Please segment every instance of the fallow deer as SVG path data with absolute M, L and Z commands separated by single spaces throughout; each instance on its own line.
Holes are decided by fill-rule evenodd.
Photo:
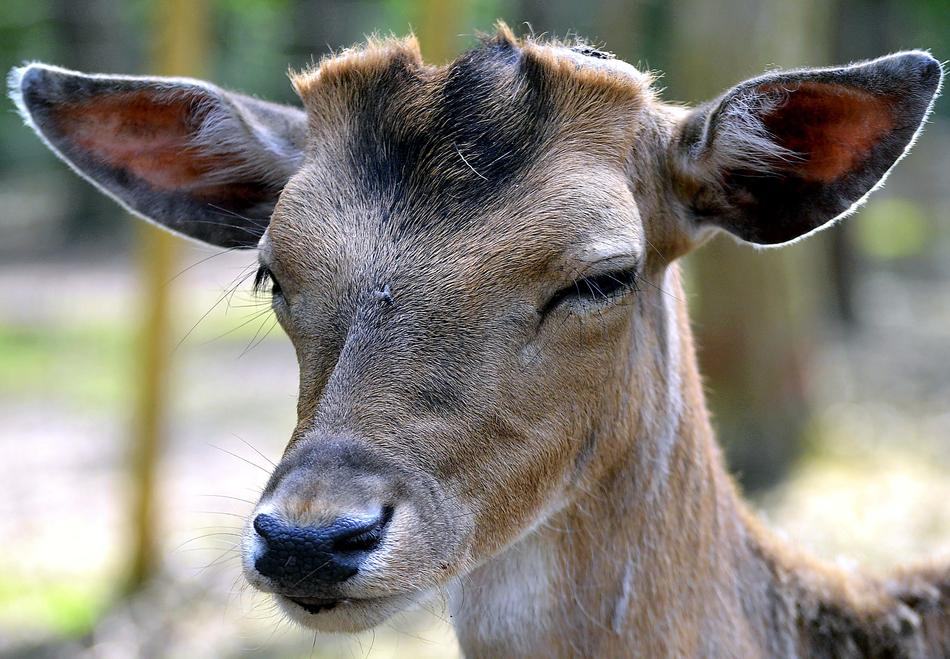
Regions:
M 471 657 L 950 657 L 950 567 L 927 566 L 877 578 L 824 565 L 781 543 L 748 512 L 725 468 L 706 411 L 676 260 L 719 229 L 754 245 L 788 244 L 853 212 L 913 144 L 940 88 L 943 68 L 926 52 L 905 52 L 845 67 L 771 72 L 740 84 L 710 103 L 692 109 L 660 102 L 649 75 L 588 46 L 516 38 L 505 26 L 447 66 L 426 65 L 413 38 L 372 40 L 291 77 L 304 109 L 276 105 L 195 80 L 91 75 L 35 63 L 11 72 L 11 91 L 24 119 L 62 160 L 130 211 L 181 235 L 223 247 L 256 249 L 260 263 L 257 285 L 269 289 L 277 318 L 295 346 L 300 367 L 298 424 L 243 533 L 243 566 L 249 583 L 274 597 L 287 616 L 316 631 L 353 633 L 439 592 L 446 594 L 461 647 Z

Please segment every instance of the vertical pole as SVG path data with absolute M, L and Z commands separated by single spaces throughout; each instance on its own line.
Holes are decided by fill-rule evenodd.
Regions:
M 170 310 L 172 293 L 169 283 L 173 276 L 178 252 L 177 238 L 149 224 L 136 221 L 138 228 L 138 264 L 143 310 L 138 352 L 142 356 L 138 366 L 137 398 L 131 436 L 132 442 L 129 470 L 131 493 L 129 513 L 132 532 L 132 553 L 125 589 L 127 594 L 137 590 L 154 575 L 159 563 L 158 531 L 159 521 L 156 509 L 156 476 L 163 451 L 171 338 Z M 160 0 L 156 4 L 152 68 L 160 75 L 200 75 L 205 56 L 207 9 L 206 0 Z

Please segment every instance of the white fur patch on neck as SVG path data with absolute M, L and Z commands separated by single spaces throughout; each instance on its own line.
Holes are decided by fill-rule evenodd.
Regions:
M 634 595 L 634 587 L 635 567 L 632 561 L 628 561 L 624 570 L 620 594 L 615 604 L 611 621 L 611 628 L 617 635 L 622 635 L 625 631 L 631 603 Z
M 463 647 L 506 649 L 511 654 L 528 656 L 537 653 L 540 636 L 549 629 L 551 609 L 556 605 L 553 589 L 554 561 L 543 540 L 536 534 L 531 534 L 511 548 L 453 584 L 449 589 L 449 602 L 457 634 Z
M 647 482 L 642 493 L 646 505 L 655 506 L 666 495 L 673 450 L 678 440 L 678 435 L 685 406 L 681 369 L 681 339 L 677 318 L 676 297 L 665 292 L 660 298 L 663 309 L 657 338 L 663 345 L 663 359 L 658 366 L 662 379 L 658 379 L 654 386 L 645 388 L 638 403 L 644 426 L 644 439 L 637 442 L 635 450 L 639 453 L 638 460 L 642 465 L 649 465 Z M 662 284 L 663 291 L 674 290 L 671 271 L 667 271 Z

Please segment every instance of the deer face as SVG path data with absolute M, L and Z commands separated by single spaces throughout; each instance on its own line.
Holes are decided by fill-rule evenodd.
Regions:
M 598 207 L 581 222 L 565 217 L 594 167 L 577 162 L 578 173 L 563 163 L 520 199 L 486 200 L 466 219 L 454 198 L 445 210 L 428 207 L 426 200 L 410 211 L 394 211 L 383 221 L 387 208 L 367 203 L 361 188 L 346 180 L 332 186 L 333 201 L 313 195 L 307 166 L 288 184 L 260 244 L 261 266 L 274 283 L 274 310 L 297 349 L 300 372 L 299 423 L 287 451 L 264 494 L 259 512 L 307 529 L 354 517 L 380 525 L 380 541 L 344 586 L 313 579 L 302 591 L 340 600 L 342 593 L 410 591 L 438 585 L 498 551 L 560 503 L 561 493 L 579 462 L 631 321 L 629 304 L 643 256 L 635 203 L 618 169 L 602 166 Z M 251 533 L 246 547 L 248 560 L 258 560 L 267 543 Z M 249 578 L 266 589 L 269 585 L 249 563 Z M 571 360 L 549 359 L 565 349 L 575 354 Z
M 374 615 L 442 584 L 494 554 L 563 503 L 562 495 L 578 465 L 630 324 L 629 301 L 644 266 L 643 226 L 626 175 L 633 128 L 645 101 L 646 86 L 634 71 L 611 107 L 576 108 L 577 97 L 553 98 L 542 95 L 543 76 L 556 76 L 556 69 L 519 81 L 512 46 L 505 41 L 477 52 L 448 71 L 427 70 L 404 50 L 391 54 L 367 80 L 353 81 L 360 62 L 336 63 L 342 70 L 320 73 L 321 79 L 297 78 L 314 116 L 314 151 L 284 188 L 259 247 L 262 272 L 274 282 L 274 310 L 297 349 L 301 379 L 297 430 L 257 512 L 280 530 L 327 528 L 352 519 L 373 541 L 353 552 L 319 553 L 303 568 L 270 567 L 271 530 L 258 528 L 246 541 L 247 574 L 254 584 L 289 596 L 322 619 L 378 621 Z M 327 574 L 342 561 L 354 571 Z M 570 361 L 549 358 L 570 351 Z M 325 605 L 350 600 L 328 612 Z
M 246 528 L 243 548 L 245 576 L 302 624 L 327 631 L 353 631 L 369 627 L 501 554 L 604 474 L 637 442 L 673 441 L 657 431 L 680 392 L 674 310 L 664 292 L 668 264 L 718 226 L 748 241 L 770 244 L 792 240 L 844 214 L 877 183 L 911 142 L 941 79 L 936 61 L 918 52 L 842 69 L 775 74 L 744 83 L 715 102 L 691 112 L 659 104 L 645 75 L 590 50 L 517 42 L 504 28 L 497 37 L 443 69 L 425 66 L 413 41 L 380 43 L 339 57 L 293 79 L 307 112 L 264 103 L 194 81 L 88 76 L 36 65 L 14 72 L 14 87 L 23 115 L 61 157 L 130 209 L 183 234 L 220 245 L 258 248 L 260 286 L 271 289 L 275 314 L 296 348 L 300 371 L 297 427 Z

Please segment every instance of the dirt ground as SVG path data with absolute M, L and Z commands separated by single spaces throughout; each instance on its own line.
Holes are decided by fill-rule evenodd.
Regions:
M 241 326 L 259 308 L 245 291 L 203 316 L 252 259 L 232 253 L 193 266 L 172 282 L 177 311 L 168 437 L 160 478 L 163 574 L 155 586 L 120 607 L 107 608 L 122 573 L 129 537 L 125 465 L 134 372 L 134 331 L 141 306 L 128 262 L 0 267 L 0 542 L 0 655 L 11 657 L 452 657 L 458 651 L 440 602 L 353 639 L 316 637 L 284 623 L 266 600 L 243 589 L 233 535 L 266 480 L 269 460 L 277 460 L 293 425 L 297 370 L 291 346 L 278 327 L 262 338 L 272 320 L 266 315 Z M 864 326 L 855 336 L 827 335 L 812 373 L 816 410 L 813 447 L 788 481 L 757 502 L 767 519 L 790 539 L 831 560 L 855 560 L 878 568 L 950 550 L 950 286 L 880 275 L 860 284 Z M 182 268 L 212 253 L 190 248 L 181 258 Z

